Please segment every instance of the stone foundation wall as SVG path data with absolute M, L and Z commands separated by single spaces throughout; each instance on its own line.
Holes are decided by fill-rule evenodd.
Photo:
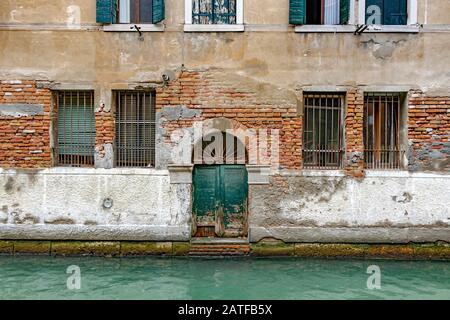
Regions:
M 121 240 L 184 241 L 190 239 L 190 208 L 191 186 L 187 184 L 170 184 L 168 172 L 142 169 L 90 169 L 57 168 L 40 170 L 0 170 L 0 239 L 91 240 Z
M 420 244 L 411 243 L 402 245 L 394 245 L 384 244 L 380 245 L 368 244 L 324 244 L 302 243 L 287 243 L 270 241 L 251 245 L 247 255 L 257 257 L 271 257 L 284 256 L 310 258 L 345 258 L 368 259 L 437 260 L 450 260 L 450 245 L 444 242 Z M 96 241 L 20 241 L 0 240 L 0 255 L 31 255 L 74 256 L 98 256 L 111 257 L 120 256 L 124 257 L 133 256 L 187 256 L 191 251 L 192 245 L 188 242 L 145 242 L 111 241 L 106 242 Z
M 257 242 L 265 238 L 271 238 L 289 242 L 335 242 L 406 243 L 411 241 L 424 242 L 441 240 L 450 242 L 450 214 L 448 194 L 450 187 L 449 175 L 397 172 L 367 172 L 365 179 L 354 179 L 337 172 L 334 176 L 326 175 L 319 172 L 301 174 L 287 173 L 271 177 L 271 185 L 250 185 L 249 210 L 250 242 Z

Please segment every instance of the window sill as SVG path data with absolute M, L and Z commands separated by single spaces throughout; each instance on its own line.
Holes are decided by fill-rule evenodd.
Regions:
M 363 32 L 366 33 L 397 33 L 416 33 L 420 32 L 420 26 L 416 25 L 369 25 L 367 29 Z
M 300 25 L 295 27 L 295 32 L 300 33 L 352 33 L 357 30 L 357 26 L 353 25 Z M 420 27 L 417 25 L 370 25 L 363 33 L 416 33 L 420 32 Z
M 184 31 L 187 32 L 241 32 L 245 31 L 245 27 L 243 24 L 223 25 L 210 25 L 190 24 L 185 24 L 184 27 Z
M 103 31 L 112 32 L 137 32 L 135 28 L 135 24 L 112 24 L 108 25 L 104 25 L 103 27 Z M 165 30 L 165 26 L 161 24 L 136 24 L 140 29 L 141 32 L 162 32 Z
M 352 33 L 356 31 L 356 26 L 352 25 L 301 25 L 299 26 L 295 26 L 295 32 L 300 33 L 315 33 L 313 32 L 320 33 Z

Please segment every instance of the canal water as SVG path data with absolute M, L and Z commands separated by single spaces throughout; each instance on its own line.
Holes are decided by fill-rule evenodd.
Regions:
M 450 262 L 438 261 L 341 260 L 322 260 L 279 258 L 208 259 L 194 258 L 144 258 L 40 257 L 0 256 L 0 299 L 276 299 L 450 299 Z

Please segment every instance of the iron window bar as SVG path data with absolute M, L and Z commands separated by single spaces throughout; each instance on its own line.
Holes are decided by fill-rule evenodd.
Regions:
M 344 102 L 344 94 L 338 94 L 308 93 L 304 97 L 303 143 L 302 151 L 303 161 L 303 167 L 310 169 L 341 169 L 343 152 L 342 143 L 342 113 Z
M 116 116 L 115 167 L 154 167 L 155 163 L 155 137 L 156 133 L 155 106 L 155 91 L 120 91 L 116 93 Z
M 370 169 L 393 170 L 402 168 L 402 160 L 405 152 L 400 149 L 400 130 L 399 126 L 402 98 L 401 94 L 397 93 L 366 93 L 364 97 L 364 143 L 365 147 L 364 152 L 365 168 Z
M 82 167 L 94 166 L 95 131 L 94 94 L 92 91 L 60 91 L 56 93 L 57 119 L 57 133 L 55 153 L 57 165 L 61 166 Z

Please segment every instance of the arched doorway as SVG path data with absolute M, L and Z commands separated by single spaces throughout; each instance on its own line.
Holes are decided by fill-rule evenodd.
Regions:
M 193 236 L 198 237 L 245 237 L 248 233 L 247 215 L 248 211 L 248 177 L 245 162 L 247 158 L 245 145 L 239 139 L 227 133 L 215 131 L 214 137 L 205 136 L 194 148 L 201 151 L 201 156 L 193 155 L 194 168 L 193 173 Z

